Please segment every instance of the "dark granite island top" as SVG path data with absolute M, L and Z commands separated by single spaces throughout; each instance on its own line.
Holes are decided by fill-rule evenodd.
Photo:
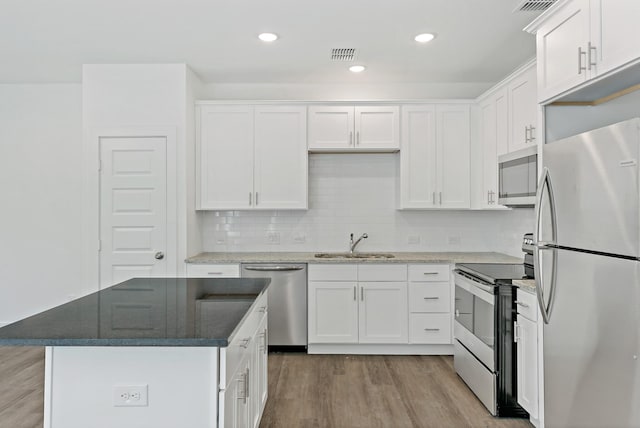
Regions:
M 269 279 L 231 278 L 226 279 L 192 278 L 135 278 L 78 299 L 9 325 L 0 329 L 0 345 L 59 346 L 127 346 L 226 347 L 240 325 L 269 284 Z

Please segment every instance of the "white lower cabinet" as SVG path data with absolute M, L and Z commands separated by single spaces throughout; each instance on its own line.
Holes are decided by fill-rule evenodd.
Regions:
M 309 266 L 308 335 L 309 345 L 341 345 L 343 350 L 345 345 L 381 345 L 380 349 L 367 348 L 373 352 L 390 350 L 392 346 L 416 344 L 431 345 L 450 345 L 452 328 L 450 266 L 426 264 L 407 265 L 403 264 L 313 265 Z M 350 347 L 348 352 L 357 352 L 357 348 Z
M 538 332 L 536 320 L 537 318 L 537 309 L 535 296 L 519 290 L 517 292 L 517 317 L 516 326 L 517 356 L 517 398 L 518 402 L 530 415 L 531 419 L 538 419 L 538 413 L 539 391 L 538 383 L 539 379 L 538 374 Z
M 240 264 L 198 264 L 188 263 L 186 267 L 186 277 L 191 278 L 240 278 Z

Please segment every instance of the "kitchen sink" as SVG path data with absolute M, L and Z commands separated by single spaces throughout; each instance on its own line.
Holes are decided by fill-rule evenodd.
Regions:
M 316 259 L 317 258 L 332 259 L 330 258 L 347 259 L 388 259 L 396 257 L 393 254 L 383 253 L 329 253 L 319 253 L 315 254 Z

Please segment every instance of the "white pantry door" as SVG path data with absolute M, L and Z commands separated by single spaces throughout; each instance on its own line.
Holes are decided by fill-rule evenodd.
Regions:
M 165 137 L 110 137 L 100 139 L 100 287 L 105 288 L 134 277 L 164 276 L 167 270 L 167 169 L 167 141 Z

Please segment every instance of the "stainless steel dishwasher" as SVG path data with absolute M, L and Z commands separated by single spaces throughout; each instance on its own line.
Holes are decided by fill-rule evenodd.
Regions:
M 279 263 L 273 264 L 253 263 L 241 264 L 241 277 L 270 278 L 271 282 L 268 292 L 268 344 L 270 350 L 305 350 L 307 346 L 307 268 L 306 264 L 297 264 Z

